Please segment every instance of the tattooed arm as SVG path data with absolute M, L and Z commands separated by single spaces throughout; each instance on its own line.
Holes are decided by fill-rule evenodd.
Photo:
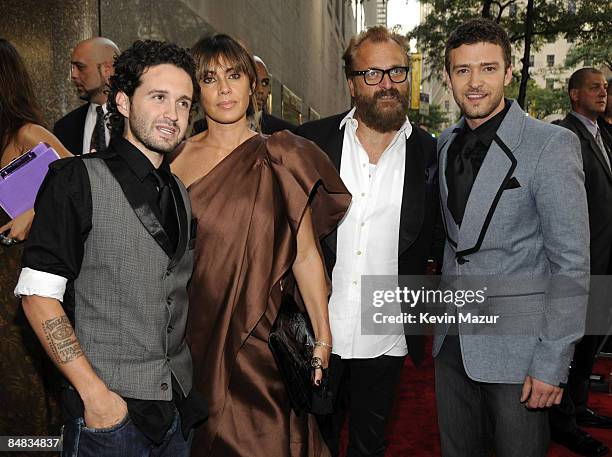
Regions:
M 112 426 L 120 422 L 127 413 L 127 406 L 124 400 L 118 395 L 110 390 L 98 376 L 85 356 L 71 324 L 58 300 L 35 295 L 23 296 L 22 302 L 25 314 L 42 345 L 55 364 L 75 388 L 83 401 L 85 408 L 85 421 L 88 427 L 97 428 L 104 428 Z

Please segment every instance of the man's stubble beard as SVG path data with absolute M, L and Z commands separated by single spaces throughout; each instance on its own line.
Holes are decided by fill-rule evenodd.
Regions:
M 156 128 L 154 127 L 149 131 L 143 119 L 132 111 L 130 113 L 129 124 L 129 128 L 133 137 L 137 140 L 149 150 L 156 153 L 164 155 L 173 152 L 183 139 L 183 137 L 179 135 L 174 143 L 166 143 L 162 141 L 155 141 L 152 131 Z M 177 123 L 173 123 L 171 126 L 176 129 L 178 129 Z
M 408 91 L 403 95 L 394 87 L 389 89 L 381 89 L 370 97 L 365 96 L 358 94 L 353 98 L 356 108 L 356 116 L 370 128 L 381 133 L 386 133 L 399 130 L 405 122 L 409 107 Z M 382 96 L 393 95 L 399 103 L 395 109 L 378 109 L 377 102 Z

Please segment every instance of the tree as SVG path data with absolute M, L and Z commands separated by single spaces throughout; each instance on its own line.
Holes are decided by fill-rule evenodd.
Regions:
M 452 30 L 468 19 L 480 16 L 490 18 L 503 26 L 508 33 L 511 42 L 517 50 L 526 51 L 526 42 L 532 47 L 536 49 L 546 42 L 551 42 L 562 36 L 579 43 L 585 43 L 595 39 L 609 43 L 609 3 L 598 0 L 533 0 L 533 10 L 528 9 L 524 0 L 421 0 L 420 4 L 431 11 L 422 23 L 409 33 L 408 37 L 417 39 L 419 49 L 424 55 L 431 73 L 424 77 L 442 79 L 444 67 L 444 53 L 445 41 Z M 521 59 L 522 69 L 521 81 L 527 88 L 529 59 L 528 55 Z M 525 103 L 525 99 L 518 99 L 522 107 Z M 528 11 L 531 15 L 528 21 Z
M 535 118 L 542 119 L 551 114 L 560 114 L 570 110 L 569 98 L 566 89 L 546 89 L 537 86 L 533 79 L 529 79 L 526 89 L 525 105 L 524 107 L 525 111 Z M 519 78 L 515 77 L 509 86 L 506 87 L 505 93 L 506 97 L 516 99 L 519 92 Z
M 418 110 L 409 110 L 409 119 L 413 122 L 425 125 L 430 133 L 435 135 L 439 135 L 443 128 L 448 122 L 446 114 L 442 109 L 440 105 L 434 104 L 429 104 L 429 115 L 420 114 Z
M 565 63 L 567 67 L 573 67 L 578 65 L 583 62 L 587 65 L 598 67 L 604 65 L 612 72 L 612 46 L 609 37 L 593 36 L 595 37 L 582 39 L 571 48 L 567 54 Z

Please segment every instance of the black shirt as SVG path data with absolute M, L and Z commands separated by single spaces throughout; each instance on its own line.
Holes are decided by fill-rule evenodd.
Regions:
M 456 130 L 458 134 L 449 147 L 445 174 L 449 192 L 448 196 L 447 205 L 456 223 L 460 225 L 463 218 L 468 198 L 477 175 L 487 153 L 493 141 L 497 131 L 509 109 L 512 102 L 505 99 L 505 105 L 503 110 L 472 131 L 465 121 L 464 127 Z
M 24 250 L 22 261 L 24 267 L 57 275 L 68 279 L 63 304 L 64 310 L 74 324 L 74 281 L 79 275 L 84 253 L 84 245 L 92 226 L 92 195 L 87 171 L 83 161 L 94 157 L 101 158 L 107 162 L 119 162 L 129 177 L 122 185 L 145 196 L 157 218 L 161 221 L 161 212 L 158 205 L 159 181 L 151 174 L 155 170 L 149 159 L 128 141 L 122 138 L 114 138 L 105 152 L 61 160 L 52 164 L 37 197 L 35 205 L 36 216 Z M 130 418 L 143 434 L 156 443 L 161 442 L 174 417 L 175 406 L 180 413 L 185 437 L 194 425 L 207 417 L 204 402 L 195 390 L 185 399 L 173 375 L 173 401 L 151 401 L 126 398 Z M 83 416 L 83 404 L 77 392 L 68 386 L 62 394 L 65 421 Z M 170 215 L 163 226 L 170 239 L 172 246 L 176 249 L 178 238 L 178 224 L 176 210 L 172 203 Z M 157 171 L 168 182 L 172 178 L 168 162 L 164 160 Z

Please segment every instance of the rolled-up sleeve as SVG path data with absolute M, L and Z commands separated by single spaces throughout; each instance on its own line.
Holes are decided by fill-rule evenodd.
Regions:
M 38 193 L 34 208 L 35 216 L 28 239 L 25 244 L 22 260 L 22 269 L 19 280 L 14 292 L 18 296 L 36 295 L 63 300 L 67 283 L 74 280 L 78 276 L 82 263 L 85 241 L 91 228 L 91 215 L 92 209 L 90 185 L 86 168 L 80 158 L 70 158 L 57 161 L 53 163 Z

